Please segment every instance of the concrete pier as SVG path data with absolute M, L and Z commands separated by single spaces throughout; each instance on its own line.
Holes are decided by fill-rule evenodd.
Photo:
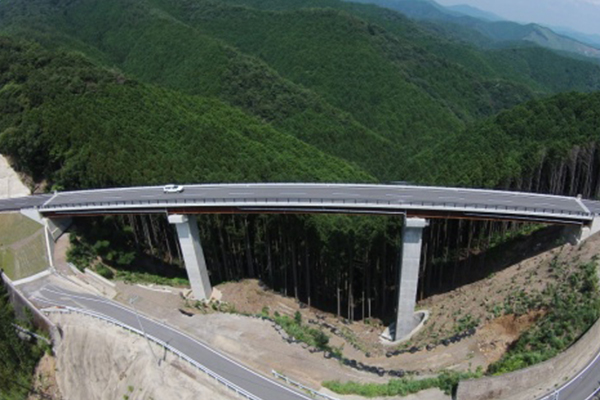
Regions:
M 428 224 L 427 220 L 419 218 L 406 218 L 403 228 L 402 238 L 403 242 L 402 247 L 401 261 L 398 278 L 398 300 L 395 333 L 393 336 L 393 341 L 399 340 L 410 334 L 417 325 L 419 321 L 415 319 L 414 312 L 416 303 L 422 243 L 422 234 L 423 230 Z
M 198 300 L 210 298 L 212 291 L 202 247 L 200 240 L 196 217 L 188 215 L 168 215 L 169 223 L 174 224 L 176 227 L 184 262 L 192 289 L 194 295 Z

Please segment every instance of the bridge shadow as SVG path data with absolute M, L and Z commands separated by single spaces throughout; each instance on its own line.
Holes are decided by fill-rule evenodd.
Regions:
M 426 289 L 422 289 L 419 295 L 420 300 L 434 295 L 446 293 L 468 284 L 476 282 L 518 263 L 560 246 L 567 242 L 564 233 L 564 227 L 552 225 L 541 229 L 527 236 L 512 239 L 487 250 L 480 252 L 469 251 L 468 255 L 457 260 L 437 264 L 432 266 L 432 270 L 438 271 L 438 275 L 434 277 L 425 276 L 421 279 L 435 279 L 439 285 L 431 285 Z
M 175 264 L 167 263 L 158 258 L 145 254 L 141 253 L 136 255 L 136 260 L 130 265 L 125 267 L 123 266 L 114 267 L 118 270 L 126 273 L 129 272 L 133 274 L 144 274 L 146 278 L 152 280 L 153 276 L 157 281 L 156 283 L 163 278 L 171 280 L 169 284 L 177 286 L 187 284 L 188 280 L 187 273 L 185 267 Z M 131 278 L 135 280 L 134 276 Z

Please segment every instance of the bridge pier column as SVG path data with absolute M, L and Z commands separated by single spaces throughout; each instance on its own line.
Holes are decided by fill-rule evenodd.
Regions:
M 212 291 L 202 247 L 200 240 L 196 217 L 192 215 L 168 215 L 169 223 L 174 224 L 176 227 L 185 266 L 194 296 L 199 300 L 210 298 Z
M 408 335 L 418 325 L 418 321 L 415 320 L 414 313 L 416 303 L 422 243 L 422 234 L 423 230 L 428 224 L 427 220 L 419 218 L 406 218 L 404 223 L 402 235 L 402 249 L 398 277 L 398 299 L 395 332 L 391 339 L 394 341 L 399 340 Z

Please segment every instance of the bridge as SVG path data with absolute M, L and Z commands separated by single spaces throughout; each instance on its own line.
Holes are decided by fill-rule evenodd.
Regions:
M 415 325 L 414 317 L 423 230 L 432 218 L 533 222 L 573 226 L 581 240 L 600 229 L 600 202 L 573 197 L 506 191 L 401 185 L 290 183 L 256 183 L 252 184 L 210 184 L 186 185 L 180 193 L 166 193 L 161 186 L 137 187 L 62 192 L 46 195 L 0 201 L 0 211 L 34 208 L 44 217 L 51 219 L 62 219 L 72 217 L 129 214 L 164 214 L 176 227 L 186 268 L 195 298 L 202 299 L 210 297 L 212 290 L 201 245 L 195 214 L 229 213 L 326 213 L 396 215 L 404 218 L 402 254 L 398 277 L 398 300 L 394 339 L 398 339 L 410 334 Z

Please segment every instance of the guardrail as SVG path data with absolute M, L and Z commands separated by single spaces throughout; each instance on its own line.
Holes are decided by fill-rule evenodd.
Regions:
M 206 206 L 237 206 L 242 205 L 262 207 L 272 205 L 278 206 L 283 205 L 292 205 L 313 207 L 345 205 L 354 208 L 362 206 L 409 209 L 454 210 L 484 212 L 539 215 L 565 217 L 581 217 L 577 220 L 591 220 L 594 214 L 583 211 L 563 210 L 554 208 L 492 205 L 473 203 L 422 201 L 402 201 L 362 199 L 316 198 L 269 198 L 253 197 L 251 198 L 215 198 L 155 200 L 106 201 L 98 202 L 84 202 L 44 205 L 38 210 L 48 212 L 69 209 L 83 210 L 87 209 L 128 208 L 142 208 L 146 206 L 159 207 L 168 207 L 173 206 L 180 207 L 201 205 Z
M 297 387 L 310 393 L 314 397 L 318 396 L 324 398 L 328 400 L 339 400 L 339 399 L 317 391 L 298 382 L 293 380 L 282 374 L 281 374 L 274 370 L 272 370 L 272 374 L 277 378 L 284 380 L 288 384 Z
M 63 306 L 62 308 L 48 308 L 41 310 L 45 313 L 53 312 L 64 313 L 69 313 L 74 312 L 93 317 L 115 325 L 149 339 L 168 350 L 217 381 L 244 398 L 251 400 L 262 400 L 262 399 L 248 392 L 204 366 L 185 354 L 174 348 L 165 342 L 128 325 L 124 324 L 117 320 L 98 313 L 67 306 Z

